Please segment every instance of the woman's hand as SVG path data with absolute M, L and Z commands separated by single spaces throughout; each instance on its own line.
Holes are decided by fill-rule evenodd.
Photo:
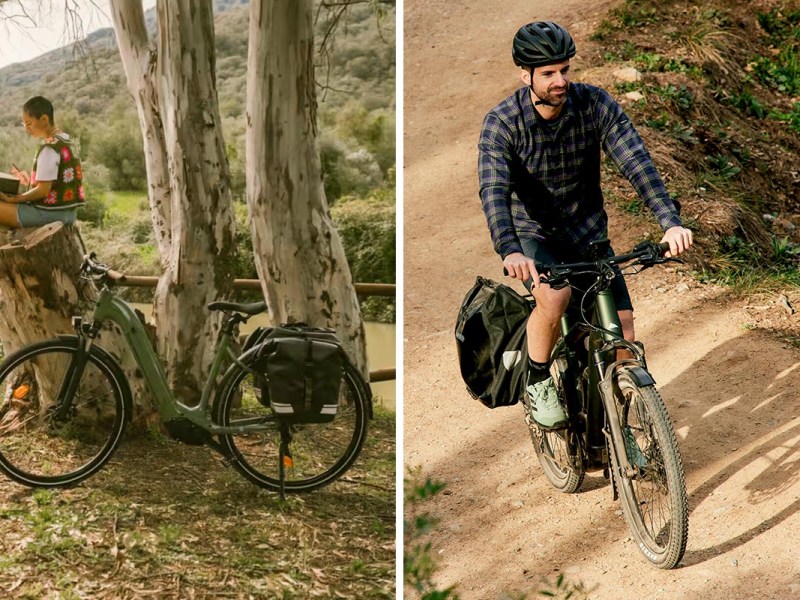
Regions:
M 30 184 L 30 178 L 29 174 L 25 171 L 20 171 L 13 165 L 11 169 L 11 174 L 18 178 L 21 183 L 26 186 Z

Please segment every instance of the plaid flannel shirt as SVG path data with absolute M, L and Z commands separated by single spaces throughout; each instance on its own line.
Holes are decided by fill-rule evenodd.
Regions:
M 480 197 L 495 249 L 502 257 L 514 252 L 522 252 L 519 238 L 532 238 L 585 248 L 593 241 L 607 236 L 607 220 L 600 183 L 601 146 L 620 171 L 631 183 L 642 200 L 654 214 L 663 230 L 681 225 L 679 214 L 652 162 L 641 138 L 620 106 L 604 90 L 587 84 L 573 83 L 569 88 L 565 105 L 559 118 L 551 122 L 542 119 L 533 106 L 529 86 L 522 87 L 489 112 L 484 120 L 479 143 L 479 166 Z

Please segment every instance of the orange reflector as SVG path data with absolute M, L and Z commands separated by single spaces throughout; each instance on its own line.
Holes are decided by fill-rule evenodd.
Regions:
M 16 388 L 13 392 L 12 397 L 19 400 L 26 397 L 30 390 L 30 386 L 26 384 L 22 384 Z
M 293 460 L 291 456 L 287 455 L 283 456 L 283 461 L 284 467 L 289 468 L 293 467 Z

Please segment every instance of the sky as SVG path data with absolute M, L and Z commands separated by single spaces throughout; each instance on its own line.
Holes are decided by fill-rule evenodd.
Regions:
M 67 2 L 78 7 L 78 11 L 83 23 L 84 34 L 103 28 L 112 26 L 110 17 L 109 0 L 50 0 L 0 0 L 0 68 L 13 63 L 27 61 L 51 50 L 64 46 L 72 41 L 66 28 L 64 7 Z M 142 0 L 145 11 L 155 5 L 156 0 Z M 23 5 L 30 19 L 23 16 Z

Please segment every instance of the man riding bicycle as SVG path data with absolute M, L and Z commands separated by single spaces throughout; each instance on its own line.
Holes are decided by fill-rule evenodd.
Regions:
M 570 60 L 576 53 L 575 43 L 566 29 L 552 22 L 535 22 L 521 27 L 513 39 L 512 56 L 524 85 L 490 111 L 485 117 L 479 143 L 479 169 L 480 195 L 493 243 L 510 276 L 522 280 L 537 302 L 527 324 L 528 372 L 526 386 L 532 418 L 544 429 L 556 429 L 566 425 L 566 416 L 548 369 L 549 356 L 558 337 L 559 322 L 569 303 L 571 288 L 555 289 L 540 280 L 534 262 L 549 264 L 586 261 L 591 243 L 607 238 L 607 218 L 600 183 L 600 149 L 604 150 L 655 216 L 664 233 L 661 241 L 670 244 L 669 256 L 676 256 L 692 246 L 692 232 L 682 226 L 678 207 L 669 196 L 641 138 L 620 106 L 607 92 L 595 86 L 570 82 Z M 633 307 L 622 274 L 613 279 L 611 290 L 617 305 L 625 339 L 634 341 Z

